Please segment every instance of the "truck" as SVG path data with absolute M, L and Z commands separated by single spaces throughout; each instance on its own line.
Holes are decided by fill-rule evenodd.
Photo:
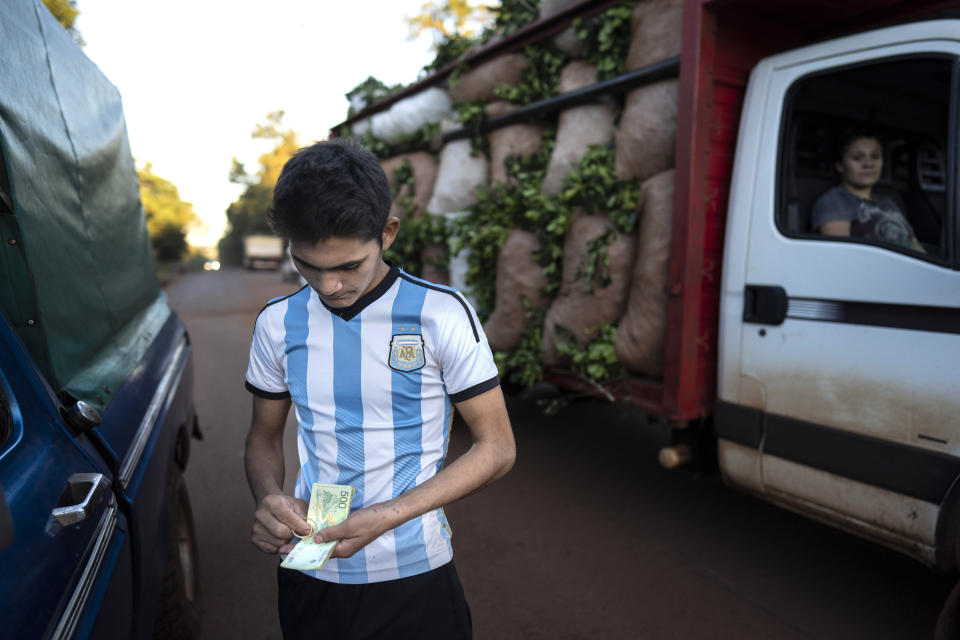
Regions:
M 278 269 L 286 258 L 284 242 L 280 237 L 264 234 L 244 235 L 244 243 L 243 266 L 248 269 Z
M 794 511 L 907 554 L 932 568 L 955 575 L 960 562 L 960 215 L 957 196 L 960 105 L 960 2 L 830 1 L 683 0 L 678 57 L 487 120 L 488 130 L 672 76 L 678 78 L 673 209 L 666 286 L 666 329 L 662 378 L 630 377 L 605 383 L 602 395 L 624 401 L 669 424 L 672 442 L 661 451 L 661 462 L 670 467 L 701 463 L 718 468 L 726 483 Z M 859 238 L 822 236 L 810 221 L 813 202 L 839 180 L 833 151 L 847 130 L 867 130 L 884 141 L 882 175 L 876 186 L 897 200 L 916 233 L 919 250 Z M 470 68 L 561 32 L 577 17 L 597 12 L 613 3 L 587 1 L 529 25 L 345 121 L 346 125 L 388 108 L 391 102 L 443 82 L 455 68 Z M 955 589 L 938 623 L 938 637 L 959 637 Z M 598 390 L 561 370 L 545 376 L 562 387 L 595 394 Z
M 0 230 L 0 610 L 4 638 L 197 638 L 202 614 L 196 535 L 184 476 L 192 438 L 199 433 L 193 393 L 193 358 L 190 338 L 159 285 L 118 92 L 41 3 L 30 0 L 10 0 L 0 14 L 3 44 L 0 60 Z

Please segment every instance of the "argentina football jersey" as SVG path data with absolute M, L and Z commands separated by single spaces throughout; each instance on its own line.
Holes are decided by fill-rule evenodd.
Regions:
M 313 482 L 354 485 L 353 511 L 394 498 L 433 477 L 444 465 L 452 419 L 452 402 L 464 401 L 499 385 L 496 366 L 475 312 L 458 292 L 413 277 L 393 266 L 382 282 L 347 309 L 327 308 L 310 286 L 267 305 L 257 319 L 245 384 L 252 393 L 267 398 L 292 398 L 299 426 L 297 442 L 300 466 L 294 495 L 308 502 Z M 304 572 L 330 582 L 357 584 L 396 579 L 426 572 L 449 562 L 452 558 L 451 533 L 442 510 L 438 508 L 389 531 L 349 558 L 331 559 L 322 570 Z

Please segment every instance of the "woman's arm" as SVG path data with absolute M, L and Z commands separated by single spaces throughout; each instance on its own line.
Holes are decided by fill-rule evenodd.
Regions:
M 851 221 L 847 220 L 834 220 L 823 223 L 818 230 L 821 235 L 829 236 L 848 237 L 850 236 L 851 228 Z

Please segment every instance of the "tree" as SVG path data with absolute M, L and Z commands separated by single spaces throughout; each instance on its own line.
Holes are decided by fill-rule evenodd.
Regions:
M 139 179 L 141 200 L 145 211 L 148 231 L 157 259 L 166 261 L 182 259 L 187 250 L 186 236 L 188 231 L 198 220 L 192 204 L 181 199 L 177 187 L 171 182 L 153 173 L 151 164 L 147 164 L 136 171 Z
M 79 32 L 75 27 L 75 21 L 79 13 L 77 6 L 76 0 L 43 0 L 43 3 L 58 21 L 70 34 L 78 44 L 82 46 L 85 44 Z
M 237 200 L 230 204 L 226 211 L 228 229 L 218 244 L 219 260 L 226 264 L 241 265 L 243 256 L 243 239 L 246 235 L 271 232 L 266 215 L 272 202 L 273 190 L 283 166 L 299 147 L 297 136 L 293 130 L 284 127 L 282 123 L 284 111 L 268 113 L 265 123 L 256 125 L 250 136 L 254 138 L 274 141 L 273 149 L 258 156 L 259 167 L 255 174 L 250 174 L 237 158 L 233 158 L 229 176 L 230 182 L 244 186 L 244 191 Z
M 432 32 L 435 44 L 445 39 L 473 37 L 482 28 L 489 25 L 492 19 L 492 15 L 488 6 L 472 3 L 468 0 L 432 0 L 421 5 L 421 13 L 415 16 L 404 16 L 410 30 L 410 38 L 415 39 L 425 31 Z

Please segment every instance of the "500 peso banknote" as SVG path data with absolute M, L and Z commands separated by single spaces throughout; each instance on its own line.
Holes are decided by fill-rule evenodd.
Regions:
M 307 517 L 307 521 L 311 526 L 311 534 L 300 540 L 281 563 L 281 567 L 300 570 L 319 570 L 325 565 L 337 541 L 318 543 L 314 542 L 313 536 L 319 531 L 327 527 L 339 524 L 347 518 L 355 491 L 354 487 L 347 485 L 334 485 L 315 483 L 312 488 Z

